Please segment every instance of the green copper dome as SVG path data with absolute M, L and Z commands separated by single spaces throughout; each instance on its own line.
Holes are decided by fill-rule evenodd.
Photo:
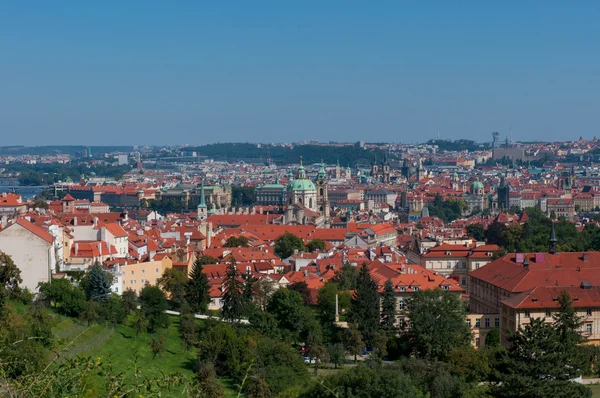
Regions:
M 471 192 L 475 192 L 475 190 L 482 189 L 484 189 L 484 185 L 479 181 L 474 181 L 471 185 Z
M 325 180 L 327 179 L 327 175 L 324 168 L 324 164 L 322 162 L 321 165 L 317 175 L 317 180 Z
M 316 190 L 316 188 L 313 182 L 308 179 L 294 179 L 296 180 L 291 181 L 289 185 L 287 186 L 287 190 L 298 191 L 305 191 Z

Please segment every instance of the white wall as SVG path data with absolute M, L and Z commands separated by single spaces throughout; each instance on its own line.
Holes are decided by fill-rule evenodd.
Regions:
M 21 271 L 22 287 L 26 287 L 32 291 L 36 291 L 39 282 L 49 282 L 52 268 L 55 264 L 53 244 L 49 243 L 17 224 L 14 224 L 0 233 L 0 250 L 11 256 L 14 263 Z

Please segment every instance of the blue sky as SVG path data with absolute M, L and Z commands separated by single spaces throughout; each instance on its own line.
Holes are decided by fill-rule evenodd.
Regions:
M 490 1 L 259 1 L 103 1 L 97 2 L 77 1 L 1 2 L 0 12 L 0 145 L 67 144 L 197 144 L 232 141 L 271 142 L 305 140 L 421 142 L 436 136 L 490 141 L 492 131 L 499 131 L 503 139 L 512 125 L 514 140 L 563 140 L 600 135 L 600 1 Z

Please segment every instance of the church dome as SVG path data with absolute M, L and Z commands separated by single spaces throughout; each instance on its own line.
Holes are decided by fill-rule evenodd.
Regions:
M 291 181 L 289 185 L 287 186 L 287 190 L 298 191 L 316 191 L 316 188 L 313 182 L 308 179 L 296 179 L 292 181 Z
M 321 165 L 317 175 L 317 180 L 325 180 L 327 179 L 327 175 L 325 171 L 323 163 L 321 163 Z
M 484 185 L 479 181 L 474 181 L 471 185 L 471 192 L 473 193 L 476 191 L 480 189 L 484 189 Z

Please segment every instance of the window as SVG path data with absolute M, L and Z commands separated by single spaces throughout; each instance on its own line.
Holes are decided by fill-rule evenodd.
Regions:
M 461 285 L 463 285 L 463 286 L 467 284 L 467 280 L 466 277 L 461 277 Z
M 472 327 L 471 323 L 471 319 L 469 317 L 466 321 L 466 322 L 470 329 L 471 325 Z
M 525 311 L 525 317 L 531 317 L 531 315 L 530 311 Z
M 145 269 L 142 269 L 142 274 L 145 274 Z
M 479 337 L 475 339 L 475 343 L 476 347 L 479 347 L 480 345 L 480 339 Z
M 446 267 L 447 265 L 447 269 L 450 269 L 451 267 L 451 262 L 447 262 Z
M 592 309 L 587 309 L 587 316 L 592 316 L 593 314 L 593 313 Z
M 132 269 L 131 274 L 134 275 L 134 271 Z
M 546 317 L 551 317 L 551 311 L 546 311 Z
M 159 273 L 159 269 L 157 267 L 155 270 L 156 273 Z
M 592 326 L 594 326 L 590 323 L 586 325 L 586 329 L 588 334 L 592 334 Z
M 400 287 L 400 291 L 403 292 L 405 291 L 405 287 Z
M 415 287 L 412 289 L 416 292 L 419 291 L 419 287 Z
M 478 318 L 477 317 L 475 327 L 478 328 L 482 327 L 481 326 L 480 323 L 481 325 L 481 320 L 482 319 Z
M 400 299 L 399 303 L 399 307 L 402 311 L 405 307 L 405 301 L 402 299 Z
M 498 318 L 495 318 L 494 322 L 494 326 L 495 328 L 499 328 L 500 326 L 500 318 L 496 317 Z
M 490 326 L 490 320 L 489 318 L 485 318 L 485 328 L 489 328 Z
M 479 269 L 480 268 L 480 264 L 478 263 L 476 263 L 475 266 L 476 269 Z

